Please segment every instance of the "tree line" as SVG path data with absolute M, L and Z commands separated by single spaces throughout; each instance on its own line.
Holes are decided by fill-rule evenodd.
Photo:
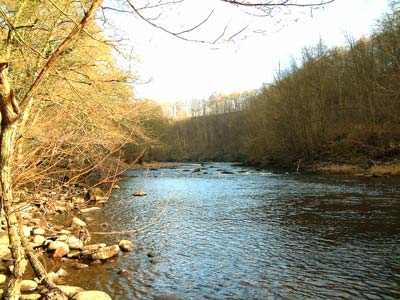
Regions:
M 304 48 L 299 59 L 293 59 L 288 68 L 278 71 L 273 82 L 263 87 L 256 93 L 246 96 L 240 111 L 216 110 L 209 114 L 197 114 L 197 109 L 190 119 L 170 121 L 164 141 L 165 147 L 158 152 L 159 158 L 174 160 L 239 160 L 258 165 L 275 165 L 294 167 L 301 161 L 327 160 L 339 163 L 350 161 L 361 164 L 377 160 L 388 160 L 396 158 L 400 153 L 400 11 L 392 2 L 392 12 L 382 17 L 376 24 L 371 35 L 355 40 L 348 36 L 346 46 L 328 48 L 322 41 L 312 47 Z

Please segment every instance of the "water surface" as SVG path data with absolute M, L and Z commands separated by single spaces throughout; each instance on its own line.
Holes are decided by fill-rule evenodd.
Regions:
M 395 184 L 344 178 L 290 174 L 277 174 L 223 163 L 208 163 L 203 165 L 188 165 L 173 169 L 151 170 L 146 178 L 144 170 L 129 171 L 110 201 L 101 212 L 94 215 L 95 223 L 107 223 L 108 227 L 100 229 L 123 231 L 152 224 L 137 234 L 116 234 L 96 237 L 99 241 L 116 242 L 123 238 L 132 240 L 136 246 L 133 252 L 121 254 L 113 261 L 81 271 L 75 279 L 85 288 L 105 290 L 116 299 L 154 299 L 158 295 L 165 293 L 191 299 L 400 299 L 400 188 Z M 147 197 L 132 197 L 132 193 L 143 184 Z M 124 268 L 130 273 L 124 277 L 117 273 Z M 149 252 L 157 256 L 148 257 Z

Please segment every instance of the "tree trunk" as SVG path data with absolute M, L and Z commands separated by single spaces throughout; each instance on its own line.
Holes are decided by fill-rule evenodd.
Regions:
M 18 226 L 20 226 L 18 218 L 18 211 L 15 206 L 12 188 L 12 165 L 14 153 L 16 126 L 16 122 L 19 117 L 19 109 L 14 97 L 12 90 L 10 88 L 7 76 L 8 62 L 0 62 L 0 95 L 1 127 L 0 140 L 1 144 L 0 149 L 0 183 L 2 191 L 2 210 L 4 210 L 5 216 L 7 221 L 11 252 L 13 260 L 14 270 L 8 281 L 6 290 L 3 295 L 3 299 L 18 300 L 20 295 L 20 288 L 22 276 L 24 274 L 26 265 L 25 253 L 21 243 Z

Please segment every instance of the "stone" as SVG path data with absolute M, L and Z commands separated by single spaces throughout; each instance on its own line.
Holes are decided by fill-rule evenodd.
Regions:
M 75 263 L 73 266 L 73 268 L 77 270 L 84 269 L 89 267 L 89 265 L 81 263 Z
M 83 197 L 77 196 L 76 197 L 72 197 L 72 200 L 74 204 L 81 204 L 85 203 L 85 199 Z
M 74 227 L 84 227 L 88 225 L 82 220 L 76 217 L 75 216 L 72 220 L 72 222 L 71 226 Z
M 0 274 L 0 285 L 4 284 L 7 280 L 7 276 L 3 274 Z
M 68 275 L 68 272 L 61 268 L 55 273 L 60 277 L 64 277 Z
M 7 245 L 0 245 L 0 260 L 2 259 L 6 259 L 11 257 L 11 251 Z
M 22 232 L 25 237 L 29 237 L 31 234 L 31 227 L 29 226 L 23 225 L 22 228 Z
M 46 238 L 44 236 L 40 235 L 35 235 L 33 239 L 33 244 L 36 246 L 42 246 L 46 240 Z
M 31 280 L 22 280 L 21 282 L 21 286 L 20 288 L 21 292 L 29 292 L 33 291 L 37 289 L 38 285 L 35 281 Z
M 45 233 L 45 229 L 41 228 L 36 228 L 33 230 L 33 234 L 36 235 L 44 235 Z
M 130 275 L 130 271 L 125 269 L 121 269 L 123 270 L 119 270 L 117 273 L 117 274 L 122 276 L 126 276 Z
M 58 286 L 62 291 L 68 298 L 71 298 L 76 294 L 80 292 L 84 291 L 84 289 L 80 287 L 71 286 L 59 285 Z
M 74 236 L 69 236 L 66 241 L 66 242 L 70 248 L 71 249 L 81 249 L 83 246 L 83 242 L 76 237 Z
M 3 234 L 5 235 L 1 235 L 0 238 L 0 245 L 4 245 L 9 246 L 9 239 L 7 234 Z
M 104 193 L 101 189 L 96 187 L 96 188 L 91 189 L 87 192 L 86 197 L 87 200 L 96 201 L 102 200 L 106 197 Z
M 37 300 L 41 299 L 42 296 L 39 294 L 35 293 L 33 294 L 21 294 L 20 298 L 18 299 L 23 300 Z
M 120 189 L 120 186 L 115 184 L 115 185 L 112 186 L 113 189 Z
M 83 213 L 88 213 L 100 210 L 102 209 L 99 207 L 94 206 L 94 207 L 85 208 L 80 210 L 82 214 Z
M 63 229 L 60 231 L 59 230 L 59 234 L 62 235 L 68 235 L 72 233 L 68 230 L 64 229 Z
M 112 299 L 107 293 L 100 291 L 83 291 L 78 293 L 71 299 L 76 300 L 95 300 L 93 299 L 100 300 L 112 300 Z
M 49 279 L 50 279 L 54 282 L 58 282 L 60 279 L 60 277 L 54 272 L 49 272 L 47 275 Z
M 65 243 L 60 241 L 54 241 L 50 243 L 48 247 L 49 250 L 55 250 L 53 256 L 55 258 L 60 258 L 66 255 L 70 252 L 70 248 L 69 248 L 68 244 Z
M 147 194 L 147 193 L 141 190 L 139 190 L 135 192 L 131 195 L 139 197 L 142 196 L 146 196 Z
M 132 242 L 128 240 L 121 240 L 118 245 L 122 251 L 127 252 L 131 251 L 132 250 L 132 246 L 133 246 Z
M 106 244 L 102 243 L 98 244 L 86 245 L 81 249 L 84 251 L 92 251 L 96 250 L 100 248 L 106 247 Z
M 105 247 L 92 251 L 82 251 L 82 256 L 84 259 L 93 260 L 105 260 L 117 255 L 120 249 L 118 245 L 113 245 L 111 246 Z
M 151 257 L 155 257 L 158 255 L 153 251 L 149 251 L 147 254 L 147 256 L 153 258 Z
M 79 258 L 81 251 L 79 250 L 74 250 L 76 249 L 72 250 L 68 253 L 67 257 L 70 258 Z

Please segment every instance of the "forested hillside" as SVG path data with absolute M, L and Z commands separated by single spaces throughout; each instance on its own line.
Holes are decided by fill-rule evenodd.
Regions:
M 320 163 L 319 168 L 325 168 L 327 163 L 337 165 L 338 171 L 344 171 L 355 166 L 353 171 L 373 168 L 376 172 L 399 173 L 399 165 L 397 160 L 400 154 L 400 11 L 393 9 L 392 13 L 385 16 L 378 21 L 371 36 L 355 40 L 349 37 L 347 46 L 328 48 L 322 41 L 317 45 L 303 49 L 300 60 L 293 60 L 291 66 L 278 72 L 274 81 L 260 89 L 259 93 L 246 98 L 246 104 L 238 111 L 233 112 L 225 111 L 172 122 L 167 147 L 169 156 L 160 156 L 164 158 L 182 160 L 241 160 L 248 163 L 267 166 L 272 165 L 293 168 L 312 162 Z M 390 167 L 384 163 L 390 161 Z

